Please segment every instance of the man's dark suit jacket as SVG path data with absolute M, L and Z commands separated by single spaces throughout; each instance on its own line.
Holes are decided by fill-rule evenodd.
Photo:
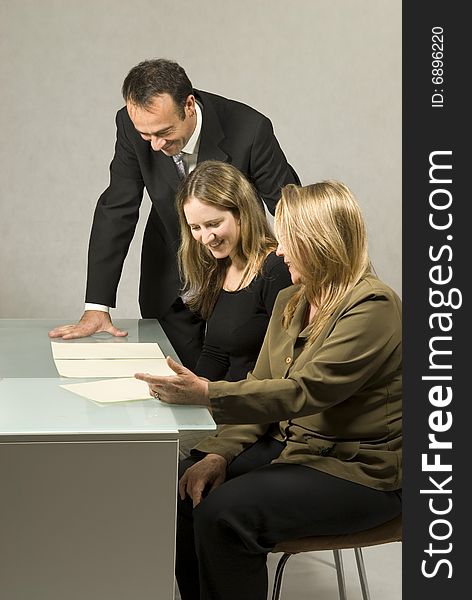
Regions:
M 140 307 L 143 318 L 159 318 L 166 312 L 179 295 L 180 283 L 176 256 L 179 243 L 179 226 L 175 203 L 175 194 L 180 181 L 172 158 L 159 151 L 153 151 L 149 142 L 142 139 L 134 127 L 125 107 L 118 111 L 116 118 L 117 134 L 114 157 L 110 166 L 110 184 L 98 201 L 94 216 L 89 245 L 86 301 L 115 307 L 116 293 L 124 261 L 137 224 L 144 186 L 153 202 L 144 234 L 141 258 Z M 288 163 L 274 135 L 270 120 L 249 106 L 212 94 L 195 90 L 195 97 L 202 107 L 203 120 L 197 162 L 212 159 L 230 163 L 241 170 L 251 181 L 272 214 L 283 186 L 289 183 L 300 183 L 296 173 Z

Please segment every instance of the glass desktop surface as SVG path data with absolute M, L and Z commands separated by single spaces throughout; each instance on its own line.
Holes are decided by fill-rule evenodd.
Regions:
M 214 430 L 216 426 L 208 410 L 204 407 L 170 406 L 153 399 L 112 403 L 98 403 L 61 388 L 61 384 L 77 383 L 98 380 L 59 377 L 53 359 L 48 331 L 62 323 L 56 320 L 34 319 L 0 319 L 0 441 L 11 436 L 66 435 L 141 435 L 171 433 L 180 430 Z M 127 338 L 115 338 L 109 334 L 103 333 L 76 340 L 64 341 L 62 343 L 103 343 L 158 342 L 164 354 L 178 358 L 157 320 L 130 320 L 116 320 L 116 326 L 128 331 Z
M 25 435 L 112 434 L 142 434 L 169 433 L 184 429 L 214 429 L 215 425 L 207 409 L 202 407 L 174 406 L 167 405 L 155 399 L 101 404 L 87 399 L 60 387 L 61 384 L 78 382 L 80 380 L 67 378 L 8 378 L 0 380 L 0 440 L 2 435 Z
M 47 331 L 64 324 L 64 320 L 30 319 L 0 319 L 0 377 L 12 378 L 21 377 L 49 378 L 58 376 L 52 355 L 51 346 Z M 158 321 L 153 319 L 122 319 L 113 323 L 119 328 L 128 331 L 128 337 L 115 337 L 110 334 L 102 332 L 88 337 L 74 340 L 64 340 L 55 337 L 56 342 L 71 344 L 90 343 L 118 343 L 122 344 L 144 342 L 157 342 L 165 355 L 169 355 L 178 361 L 176 353 L 170 344 Z

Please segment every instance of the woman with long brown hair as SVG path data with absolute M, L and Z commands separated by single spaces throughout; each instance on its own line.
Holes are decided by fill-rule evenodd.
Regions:
M 224 379 L 232 381 L 243 379 L 254 366 L 262 343 L 277 294 L 283 288 L 291 285 L 290 275 L 282 259 L 275 254 L 277 244 L 254 188 L 241 172 L 232 165 L 216 161 L 206 161 L 198 165 L 187 177 L 177 194 L 177 207 L 181 231 L 181 243 L 178 255 L 185 303 L 206 321 L 206 333 L 202 352 L 194 372 L 210 380 Z

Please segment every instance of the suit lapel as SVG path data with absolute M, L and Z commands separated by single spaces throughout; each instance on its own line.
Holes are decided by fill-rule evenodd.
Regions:
M 196 91 L 196 97 L 203 107 L 202 112 L 202 125 L 197 163 L 207 160 L 218 160 L 224 162 L 231 162 L 231 158 L 223 148 L 225 137 L 220 121 L 211 101 L 205 93 Z M 180 182 L 174 162 L 172 158 L 165 155 L 161 152 L 158 152 L 156 158 L 159 162 L 159 167 L 164 178 L 172 189 L 176 192 Z
M 200 142 L 197 163 L 207 160 L 218 160 L 224 162 L 230 162 L 231 158 L 223 148 L 225 137 L 220 121 L 211 101 L 205 93 L 196 90 L 196 97 L 203 107 L 202 112 L 203 119 L 200 137 Z
M 176 191 L 180 182 L 176 167 L 172 157 L 167 156 L 160 152 L 159 153 L 159 165 L 164 178 L 172 189 Z

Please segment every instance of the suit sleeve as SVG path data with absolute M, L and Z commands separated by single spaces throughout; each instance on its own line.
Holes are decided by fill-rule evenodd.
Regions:
M 114 156 L 110 166 L 110 184 L 100 197 L 95 210 L 89 243 L 86 301 L 103 304 L 114 307 L 116 303 L 116 293 L 124 261 L 138 221 L 144 186 L 141 172 L 135 152 L 126 132 L 123 111 L 119 111 L 116 118 L 117 134 Z
M 391 312 L 396 308 L 384 297 L 364 301 L 353 307 L 340 318 L 322 345 L 304 360 L 296 360 L 285 378 L 270 379 L 270 368 L 272 360 L 285 361 L 283 352 L 271 357 L 270 327 L 253 373 L 247 380 L 239 382 L 211 382 L 208 387 L 214 420 L 218 423 L 263 423 L 280 421 L 319 413 L 347 399 L 360 390 L 373 375 L 379 370 L 398 345 L 399 333 L 398 317 Z M 281 326 L 275 322 L 274 327 Z
M 256 130 L 251 152 L 249 177 L 271 214 L 275 213 L 276 204 L 280 198 L 281 188 L 289 183 L 300 184 L 298 176 L 287 160 L 274 134 L 273 128 L 269 119 L 262 117 Z

